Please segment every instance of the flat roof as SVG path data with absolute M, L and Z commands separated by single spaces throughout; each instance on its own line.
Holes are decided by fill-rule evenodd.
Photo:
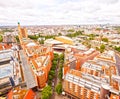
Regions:
M 10 58 L 13 56 L 12 50 L 4 50 L 0 51 L 0 61 Z
M 51 39 L 49 39 L 45 41 L 46 43 L 55 44 L 62 44 L 64 43 L 57 40 Z
M 74 41 L 72 39 L 66 36 L 60 36 L 57 38 L 62 38 L 67 40 Z
M 3 78 L 8 76 L 12 76 L 13 74 L 13 65 L 9 63 L 8 64 L 2 65 L 0 67 L 0 78 Z

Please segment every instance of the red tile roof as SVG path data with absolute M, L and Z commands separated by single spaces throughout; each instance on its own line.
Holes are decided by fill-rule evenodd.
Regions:
M 33 89 L 29 89 L 27 93 L 24 98 L 25 99 L 35 99 L 36 94 L 31 90 Z

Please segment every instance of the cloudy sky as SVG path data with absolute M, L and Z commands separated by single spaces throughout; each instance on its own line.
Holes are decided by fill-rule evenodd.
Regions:
M 18 20 L 21 24 L 22 25 L 52 25 L 71 24 L 105 24 L 103 23 L 119 24 L 120 22 L 120 0 L 0 0 L 0 25 L 17 25 Z

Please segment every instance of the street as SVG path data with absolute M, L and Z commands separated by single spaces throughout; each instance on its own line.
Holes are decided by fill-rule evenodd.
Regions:
M 26 84 L 27 84 L 27 88 L 30 89 L 28 88 L 32 88 L 38 85 L 36 83 L 34 77 L 31 70 L 30 71 L 30 67 L 27 61 L 27 59 L 23 51 L 24 50 L 20 50 L 20 59 L 21 57 L 23 71 Z

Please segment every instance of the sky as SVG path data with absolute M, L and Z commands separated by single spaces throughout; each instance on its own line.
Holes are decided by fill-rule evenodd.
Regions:
M 23 25 L 60 25 L 75 24 L 73 25 L 82 24 L 119 24 L 120 22 L 120 0 L 0 0 L 0 26 L 3 25 L 17 25 L 17 22 L 19 22 Z

